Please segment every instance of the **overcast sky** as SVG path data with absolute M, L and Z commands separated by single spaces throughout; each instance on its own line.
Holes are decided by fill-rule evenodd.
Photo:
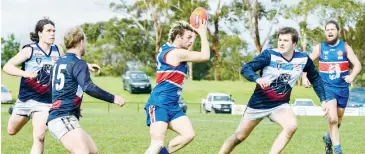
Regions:
M 112 11 L 109 7 L 110 2 L 114 1 L 118 2 L 118 0 L 1 0 L 1 37 L 8 37 L 9 33 L 14 33 L 17 40 L 20 40 L 21 46 L 30 42 L 29 33 L 34 30 L 34 27 L 37 21 L 41 19 L 45 16 L 48 17 L 55 22 L 56 28 L 56 39 L 55 43 L 61 43 L 63 39 L 63 34 L 68 28 L 85 23 L 85 22 L 92 23 L 100 21 L 106 21 L 113 17 L 122 17 L 122 15 Z M 274 28 L 274 30 L 284 26 L 298 27 L 297 22 L 292 20 L 281 20 Z M 267 36 L 268 28 L 269 23 L 265 21 L 260 21 L 260 27 L 261 35 Z M 240 37 L 248 42 L 252 46 L 254 45 L 250 35 L 246 32 L 241 35 Z M 299 0 L 283 0 L 283 3 L 289 5 L 293 5 L 297 4 Z M 212 9 L 215 10 L 217 0 L 210 0 L 209 3 Z M 271 7 L 271 0 L 259 0 L 269 7 Z M 313 26 L 317 25 L 314 18 L 310 17 L 309 24 Z M 232 0 L 221 0 L 225 3 L 228 3 Z M 134 2 L 129 0 L 130 3 Z

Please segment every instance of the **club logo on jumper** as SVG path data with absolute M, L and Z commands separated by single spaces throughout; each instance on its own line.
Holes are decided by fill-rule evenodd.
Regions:
M 270 88 L 275 91 L 279 94 L 285 94 L 290 91 L 291 87 L 290 88 L 289 82 L 291 78 L 291 75 L 286 73 L 282 73 L 284 74 L 279 74 L 281 75 L 270 84 Z
M 47 64 L 45 64 L 37 74 L 37 83 L 39 83 L 43 85 L 49 85 L 50 81 L 49 83 L 50 79 L 50 74 L 53 67 L 53 65 Z
M 337 53 L 338 57 L 338 60 L 343 60 L 343 51 L 341 50 L 340 49 Z
M 325 51 L 323 52 L 324 54 L 324 59 L 327 60 L 328 58 L 329 51 Z
M 36 62 L 39 66 L 41 64 L 42 60 L 42 58 L 36 58 Z
M 294 70 L 296 71 L 300 71 L 301 69 L 301 64 L 295 64 Z
M 282 60 L 276 60 L 277 66 L 277 68 L 279 71 L 282 66 L 283 65 Z
M 340 78 L 341 70 L 339 64 L 330 64 L 329 67 L 328 71 L 329 77 L 330 80 L 334 80 Z

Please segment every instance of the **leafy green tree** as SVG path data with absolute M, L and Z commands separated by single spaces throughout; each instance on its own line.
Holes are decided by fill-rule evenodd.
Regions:
M 19 50 L 20 46 L 20 45 L 19 41 L 16 40 L 14 34 L 10 34 L 7 39 L 5 39 L 1 37 L 1 66 L 3 67 L 6 63 L 9 60 L 14 56 L 16 55 Z

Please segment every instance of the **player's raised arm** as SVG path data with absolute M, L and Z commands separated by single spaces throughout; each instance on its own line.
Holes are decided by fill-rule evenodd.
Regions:
M 78 83 L 81 87 L 84 92 L 93 97 L 99 99 L 106 101 L 110 103 L 114 103 L 119 105 L 122 106 L 124 105 L 124 101 L 121 97 L 113 95 L 106 91 L 100 88 L 92 82 L 91 78 L 90 77 L 90 72 L 89 74 L 87 63 L 84 61 L 80 61 L 76 63 L 75 63 L 72 71 L 73 75 L 77 80 Z
M 184 49 L 173 49 L 177 51 L 173 51 L 177 54 L 178 60 L 180 62 L 204 62 L 209 60 L 210 56 L 210 49 L 208 40 L 207 35 L 207 21 L 205 20 L 200 22 L 200 25 L 198 29 L 195 29 L 195 31 L 199 34 L 201 41 L 201 51 L 199 52 L 195 51 L 191 51 Z M 188 36 L 189 37 L 195 37 L 193 32 L 192 31 L 192 35 Z
M 32 53 L 32 48 L 30 47 L 23 47 L 19 52 L 6 63 L 3 68 L 4 72 L 5 72 L 11 75 L 28 78 L 34 78 L 38 75 L 36 73 L 28 72 L 22 70 L 17 67 L 19 65 L 29 59 Z
M 317 95 L 320 99 L 321 103 L 325 101 L 326 100 L 324 88 L 323 82 L 319 75 L 318 71 L 317 71 L 313 62 L 311 59 L 311 58 L 308 57 L 308 60 L 305 66 L 303 71 L 307 72 L 307 76 L 309 81 L 313 84 L 313 87 Z

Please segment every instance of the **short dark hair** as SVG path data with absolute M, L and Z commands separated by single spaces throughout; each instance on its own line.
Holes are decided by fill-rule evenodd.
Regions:
M 34 32 L 31 32 L 30 35 L 30 39 L 34 42 L 38 42 L 39 40 L 38 32 L 42 32 L 44 27 L 44 25 L 50 24 L 54 26 L 55 26 L 54 22 L 47 18 L 45 18 L 43 19 L 38 21 L 35 27 L 35 28 Z
M 295 29 L 291 27 L 283 27 L 285 28 L 281 28 L 278 33 L 277 36 L 279 39 L 279 35 L 284 34 L 291 34 L 292 38 L 292 42 L 297 44 L 299 39 L 299 35 L 296 29 Z
M 330 20 L 328 21 L 327 21 L 325 25 L 325 30 L 326 28 L 326 26 L 330 24 L 334 24 L 335 25 L 337 30 L 341 29 L 339 27 L 338 21 L 337 23 L 335 20 Z

